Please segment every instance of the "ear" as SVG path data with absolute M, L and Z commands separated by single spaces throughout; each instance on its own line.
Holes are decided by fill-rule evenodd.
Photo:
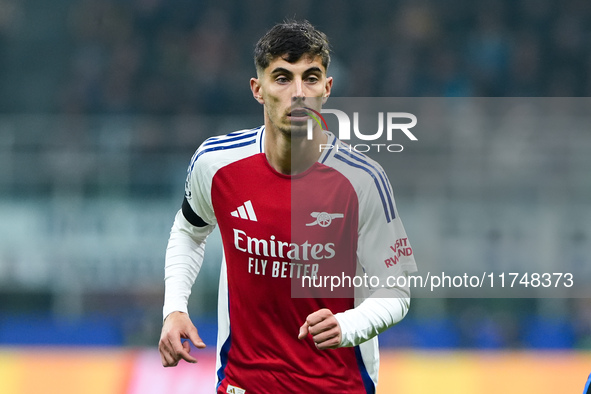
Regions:
M 330 95 L 332 87 L 333 81 L 333 77 L 327 77 L 325 85 L 325 91 L 324 91 L 322 103 L 325 104 L 327 100 Z
M 260 104 L 264 104 L 264 100 L 262 94 L 262 87 L 260 81 L 256 78 L 251 78 L 250 81 L 250 85 L 253 96 Z

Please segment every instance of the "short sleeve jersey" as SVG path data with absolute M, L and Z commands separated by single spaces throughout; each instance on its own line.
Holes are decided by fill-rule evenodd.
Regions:
M 279 173 L 270 166 L 264 152 L 264 126 L 251 130 L 244 130 L 206 140 L 193 156 L 188 171 L 185 194 L 190 209 L 183 212 L 189 221 L 197 225 L 218 225 L 221 233 L 224 258 L 221 269 L 218 305 L 217 393 L 374 393 L 377 380 L 379 355 L 376 337 L 357 346 L 320 351 L 311 339 L 297 340 L 299 329 L 309 314 L 326 307 L 335 314 L 355 307 L 355 301 L 350 293 L 329 293 L 327 281 L 319 294 L 317 281 L 314 296 L 306 297 L 305 286 L 297 290 L 304 277 L 323 278 L 334 274 L 349 278 L 361 273 L 383 279 L 416 270 L 414 257 L 403 226 L 398 216 L 389 180 L 381 167 L 367 156 L 351 150 L 328 131 L 329 144 L 341 148 L 323 151 L 319 160 L 305 172 L 292 176 Z

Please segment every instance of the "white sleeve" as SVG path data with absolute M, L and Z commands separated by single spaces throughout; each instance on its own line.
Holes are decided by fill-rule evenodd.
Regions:
M 354 308 L 335 315 L 341 329 L 342 338 L 340 346 L 345 347 L 356 346 L 376 336 L 397 323 L 403 319 L 408 311 L 410 304 L 410 293 L 408 289 L 394 288 L 383 288 L 376 291 L 371 297 L 364 300 L 361 304 Z
M 380 182 L 375 182 L 369 178 L 365 178 L 367 185 L 359 189 L 359 203 L 360 209 L 357 260 L 365 275 L 378 277 L 381 284 L 389 283 L 388 277 L 408 277 L 408 274 L 417 271 L 414 256 L 403 225 L 397 211 L 391 186 L 387 177 L 379 165 L 374 165 L 381 171 Z M 410 305 L 410 287 L 379 287 L 366 289 L 371 295 L 354 308 L 335 315 L 342 331 L 341 346 L 356 346 L 374 337 L 402 320 L 407 313 Z M 396 282 L 399 283 L 409 283 L 406 281 Z
M 213 231 L 217 222 L 211 206 L 211 165 L 203 158 L 197 162 L 197 158 L 202 147 L 200 147 L 191 160 L 185 184 L 185 197 L 181 208 L 177 213 L 171 230 L 165 257 L 165 288 L 163 312 L 164 320 L 172 311 L 188 312 L 188 300 L 193 286 L 203 262 L 207 236 Z
M 380 277 L 382 284 L 388 278 L 413 273 L 417 270 L 414 254 L 401 219 L 397 210 L 392 192 L 383 187 L 383 201 L 381 198 L 376 187 L 368 187 L 360 193 L 360 208 L 358 248 L 358 261 L 367 275 Z M 386 181 L 389 188 L 390 183 Z M 378 289 L 369 289 L 373 291 Z
M 194 284 L 203 262 L 206 239 L 215 226 L 211 225 L 200 227 L 190 224 L 184 216 L 181 209 L 176 215 L 170 235 L 166 252 L 165 263 L 165 289 L 163 313 L 164 320 L 170 313 L 175 311 L 188 312 L 188 301 L 191 291 L 192 285 Z

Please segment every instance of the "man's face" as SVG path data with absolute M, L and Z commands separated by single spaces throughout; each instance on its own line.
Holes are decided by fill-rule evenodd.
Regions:
M 264 71 L 259 71 L 258 78 L 251 79 L 251 87 L 254 97 L 265 107 L 265 123 L 271 127 L 290 136 L 305 136 L 309 117 L 305 107 L 311 108 L 319 112 L 323 103 L 330 93 L 332 85 L 332 77 L 326 77 L 326 70 L 322 64 L 320 56 L 312 57 L 304 55 L 296 63 L 289 63 L 281 57 L 274 59 Z

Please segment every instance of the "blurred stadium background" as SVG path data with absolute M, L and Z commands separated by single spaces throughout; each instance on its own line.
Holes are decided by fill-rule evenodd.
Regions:
M 0 393 L 205 393 L 213 386 L 219 239 L 210 241 L 207 260 L 193 292 L 191 313 L 210 349 L 203 354 L 199 365 L 163 370 L 156 349 L 161 323 L 163 256 L 172 219 L 181 202 L 186 165 L 195 149 L 206 137 L 262 123 L 259 105 L 251 98 L 247 80 L 253 75 L 252 50 L 255 42 L 273 24 L 288 17 L 307 18 L 330 37 L 334 52 L 331 73 L 336 79 L 334 96 L 475 97 L 586 97 L 591 95 L 591 3 L 587 0 L 257 1 L 241 2 L 235 0 L 0 0 Z M 443 263 L 455 256 L 428 248 L 448 244 L 448 252 L 470 245 L 463 257 L 494 261 L 501 256 L 551 255 L 584 271 L 591 267 L 591 131 L 588 116 L 578 134 L 562 138 L 560 129 L 516 135 L 512 130 L 475 133 L 469 120 L 464 131 L 472 145 L 458 149 L 453 139 L 406 151 L 394 179 L 395 194 L 420 266 L 422 259 L 441 258 Z M 382 336 L 381 393 L 580 393 L 591 370 L 591 301 L 589 299 L 415 299 L 406 320 Z M 494 165 L 501 184 L 513 191 L 509 198 L 484 197 L 489 190 L 481 181 Z M 472 211 L 490 212 L 481 217 L 452 220 L 461 209 L 458 193 L 470 190 Z M 476 147 L 475 155 L 492 158 L 470 169 L 455 156 Z M 519 212 L 535 202 L 536 212 L 555 211 L 530 223 Z M 499 211 L 511 212 L 493 225 L 478 222 L 495 214 L 486 208 L 492 200 Z M 497 158 L 495 147 L 513 148 Z M 531 231 L 544 228 L 544 237 L 538 238 Z

